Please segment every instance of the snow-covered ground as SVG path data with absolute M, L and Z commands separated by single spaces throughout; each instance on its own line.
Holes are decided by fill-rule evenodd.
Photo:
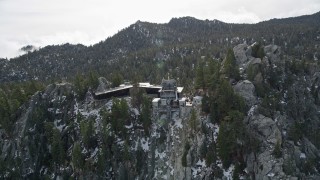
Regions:
M 192 169 L 191 167 L 192 173 L 193 178 L 195 178 L 206 168 L 206 164 L 205 160 L 201 160 L 199 159 L 196 164 L 194 168 L 193 166 Z
M 226 170 L 223 169 L 223 173 L 225 177 L 229 180 L 230 180 L 234 179 L 232 177 L 234 169 L 234 165 L 232 163 L 229 168 Z
M 145 152 L 148 151 L 149 151 L 149 138 L 146 138 L 144 137 L 140 139 L 141 144 L 142 148 Z
M 175 121 L 174 127 L 179 128 L 183 128 L 182 121 L 182 119 L 178 118 L 179 119 L 174 119 L 174 123 Z
M 67 125 L 63 124 L 59 124 L 61 123 L 61 119 L 57 119 L 54 121 L 54 125 L 61 133 L 62 131 L 65 127 Z
M 158 157 L 161 159 L 163 159 L 166 155 L 165 151 L 161 153 L 158 152 L 158 149 L 156 149 L 155 151 L 155 155 L 156 159 Z

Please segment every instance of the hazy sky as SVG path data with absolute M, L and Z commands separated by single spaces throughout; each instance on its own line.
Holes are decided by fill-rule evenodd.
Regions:
M 87 45 L 96 43 L 109 37 L 138 20 L 159 23 L 166 23 L 173 17 L 192 16 L 202 20 L 207 19 L 211 20 L 216 19 L 226 22 L 241 23 L 253 23 L 274 18 L 279 18 L 311 14 L 320 11 L 320 0 L 266 0 L 262 1 L 252 0 L 166 0 L 159 1 L 143 0 L 40 0 L 0 0 L 0 57 L 6 57 L 10 58 L 18 55 L 18 50 L 23 46 L 30 44 L 39 47 L 43 47 L 47 45 L 69 43 L 75 44 L 80 43 Z

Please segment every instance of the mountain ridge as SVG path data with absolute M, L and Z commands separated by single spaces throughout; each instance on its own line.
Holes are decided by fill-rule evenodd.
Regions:
M 254 24 L 236 24 L 226 23 L 215 20 L 201 20 L 191 17 L 173 18 L 167 23 L 161 24 L 137 21 L 137 22 L 123 29 L 113 36 L 91 46 L 66 44 L 60 45 L 47 46 L 40 49 L 15 58 L 10 59 L 6 66 L 2 67 L 0 73 L 1 75 L 0 82 L 21 81 L 34 79 L 38 79 L 43 81 L 47 79 L 63 79 L 73 77 L 76 73 L 87 74 L 91 69 L 96 69 L 98 73 L 104 75 L 105 69 L 110 75 L 114 68 L 109 69 L 108 65 L 113 62 L 125 59 L 128 61 L 133 61 L 133 54 L 139 54 L 141 52 L 159 51 L 161 49 L 167 52 L 174 47 L 192 48 L 194 52 L 199 48 L 224 49 L 231 47 L 239 43 L 248 43 L 261 42 L 264 44 L 276 44 L 282 46 L 284 51 L 289 55 L 300 59 L 306 57 L 310 59 L 317 55 L 317 47 L 315 47 L 320 38 L 320 33 L 319 29 L 320 25 L 319 18 L 320 12 L 314 14 L 290 18 L 271 20 Z M 148 54 L 144 53 L 145 59 L 154 59 L 154 53 Z M 213 52 L 208 52 L 219 58 L 217 50 Z M 63 69 L 67 69 L 71 72 L 63 72 Z M 36 61 L 44 65 L 35 64 Z M 77 69 L 83 69 L 78 72 Z M 86 67 L 79 67 L 81 65 Z
M 264 23 L 268 23 L 272 22 L 290 20 L 294 19 L 307 20 L 313 19 L 320 21 L 319 19 L 313 17 L 320 17 L 320 10 L 319 12 L 315 12 L 317 13 L 303 15 L 290 17 L 280 18 L 272 18 L 268 20 L 261 21 L 256 23 L 230 23 L 224 22 L 220 20 L 216 19 L 211 20 L 207 19 L 203 20 L 195 17 L 190 16 L 176 17 L 171 18 L 168 22 L 162 23 L 157 23 L 146 21 L 137 20 L 136 22 L 124 28 L 117 33 L 117 34 L 122 31 L 134 25 L 140 24 L 140 23 L 144 24 L 157 25 L 168 25 L 174 21 L 181 21 L 190 20 L 198 22 L 207 22 L 215 24 L 216 23 L 230 24 L 241 25 L 252 25 Z M 86 47 L 90 47 L 98 44 L 105 41 L 110 38 L 105 38 L 107 39 L 102 40 L 99 42 L 92 45 L 87 46 L 81 43 L 73 44 L 70 45 L 82 45 Z M 57 46 L 67 44 L 71 44 L 68 42 L 57 45 L 46 45 L 44 48 L 48 46 Z M 13 57 L 12 59 L 19 58 L 17 57 Z M 25 47 L 29 45 L 24 46 Z M 4 59 L 3 56 L 2 59 Z M 112 37 L 115 35 L 111 36 Z

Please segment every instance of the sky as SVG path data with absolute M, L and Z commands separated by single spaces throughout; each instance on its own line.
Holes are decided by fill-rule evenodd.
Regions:
M 65 43 L 91 45 L 99 42 L 113 35 L 122 29 L 127 27 L 139 20 L 144 21 L 158 23 L 168 23 L 172 17 L 178 17 L 191 16 L 203 20 L 207 19 L 211 20 L 215 19 L 231 23 L 254 23 L 275 18 L 283 18 L 315 13 L 320 11 L 320 0 L 267 0 L 263 1 L 249 0 L 166 0 L 159 1 L 143 0 L 38 0 L 0 0 L 0 57 L 5 58 L 11 58 L 21 54 L 20 48 L 27 45 L 33 45 L 37 47 L 43 47 L 47 45 L 56 45 Z

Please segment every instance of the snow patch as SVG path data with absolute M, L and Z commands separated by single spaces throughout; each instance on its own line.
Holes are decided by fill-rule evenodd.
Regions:
M 301 159 L 306 159 L 306 154 L 305 153 L 301 153 L 300 156 Z
M 91 153 L 90 159 L 96 156 L 97 153 L 99 149 L 98 148 L 97 146 L 92 154 Z
M 270 177 L 274 177 L 276 175 L 273 173 L 268 173 L 267 176 Z
M 83 116 L 87 118 L 91 116 L 97 117 L 97 119 L 100 119 L 100 112 L 99 114 L 100 109 L 95 109 L 88 112 L 84 111 L 83 109 L 79 109 L 79 111 Z
M 173 177 L 175 169 L 173 168 L 171 164 L 169 166 L 170 170 L 171 168 L 170 175 L 172 175 Z
M 55 114 L 61 114 L 63 112 L 61 110 L 57 108 Z
M 214 126 L 213 138 L 214 136 L 214 142 L 218 141 L 217 140 L 217 139 L 219 132 L 219 125 L 218 124 L 214 124 L 213 128 Z
M 54 121 L 54 126 L 60 131 L 58 132 L 62 132 L 62 131 L 66 125 L 65 124 L 57 125 L 63 120 L 59 119 Z
M 80 153 L 85 154 L 88 152 L 86 148 L 83 148 L 82 152 Z
M 248 112 L 248 116 L 253 116 L 254 113 L 257 107 L 257 105 L 253 105 Z
M 135 116 L 141 115 L 140 114 L 137 108 L 132 108 L 132 110 Z
M 106 108 L 108 112 L 111 112 L 112 105 L 113 103 L 112 99 L 108 101 L 105 105 Z
M 116 141 L 119 146 L 123 146 L 125 142 L 126 141 L 119 139 L 121 138 L 117 138 L 117 140 Z
M 165 152 L 159 153 L 157 149 L 156 149 L 155 153 L 155 157 L 160 157 L 158 158 L 163 159 L 166 155 L 166 153 Z
M 196 164 L 198 166 L 203 167 L 201 168 L 206 167 L 206 164 L 205 160 L 201 161 L 200 158 Z
M 202 172 L 205 167 L 206 169 L 206 164 L 205 160 L 202 161 L 199 159 L 196 164 L 196 166 L 191 168 L 193 177 L 194 178 L 198 177 L 196 176 L 198 175 Z
M 126 130 L 127 129 L 131 129 L 133 127 L 133 123 L 129 124 L 131 125 L 125 125 Z
M 182 129 L 183 127 L 182 123 L 182 119 L 175 119 L 174 122 L 175 122 L 174 127 Z
M 223 169 L 223 173 L 225 177 L 229 180 L 230 180 L 234 179 L 232 177 L 234 169 L 234 165 L 232 165 L 234 164 L 230 165 L 230 167 L 226 170 Z
M 148 141 L 149 143 L 149 138 L 145 139 L 144 136 L 142 139 L 141 137 L 140 143 L 141 141 L 142 148 L 145 152 L 148 151 L 149 151 L 149 146 Z
M 152 130 L 153 128 L 151 136 L 152 137 L 160 138 L 160 134 L 161 133 L 157 132 L 157 127 L 154 123 Z

